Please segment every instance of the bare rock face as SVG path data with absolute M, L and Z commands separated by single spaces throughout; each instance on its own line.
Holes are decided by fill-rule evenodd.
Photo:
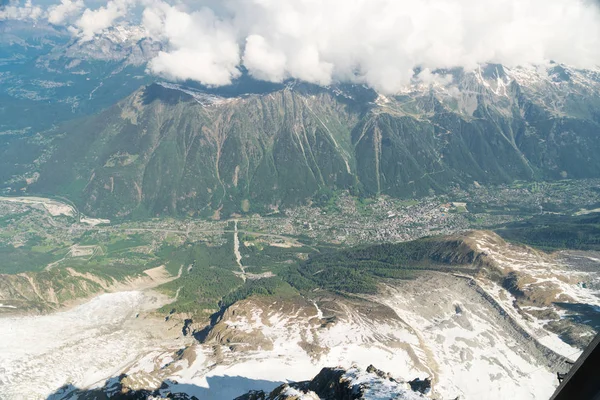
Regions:
M 418 392 L 425 394 L 430 393 L 431 389 L 432 382 L 430 378 L 420 379 L 421 378 L 417 378 L 413 380 L 408 382 L 412 390 Z
M 548 331 L 557 335 L 568 344 L 584 349 L 595 332 L 594 327 L 581 322 L 591 320 L 585 306 L 580 308 L 577 304 L 597 304 L 597 297 L 585 289 L 599 279 L 597 270 L 590 270 L 585 261 L 590 259 L 573 251 L 564 251 L 551 254 L 525 246 L 506 242 L 498 234 L 488 231 L 474 231 L 466 234 L 466 240 L 478 255 L 479 264 L 481 268 L 476 278 L 479 285 L 488 293 L 498 293 L 497 299 L 505 310 L 513 311 L 514 316 L 522 318 L 521 323 L 527 325 L 528 321 L 534 321 Z M 579 314 L 568 318 L 561 317 L 565 312 Z
M 357 367 L 353 367 L 347 370 L 340 368 L 323 368 L 319 374 L 311 381 L 301 382 L 281 385 L 270 393 L 266 393 L 262 391 L 251 391 L 235 400 L 342 400 L 395 399 L 417 400 L 426 398 L 421 394 L 412 390 L 406 383 L 400 382 L 392 378 L 387 374 L 371 365 L 366 370 L 362 370 Z
M 106 399 L 129 400 L 198 400 L 197 397 L 184 393 L 173 392 L 169 389 L 169 385 L 175 382 L 163 382 L 160 388 L 155 390 L 147 389 L 133 389 L 128 385 L 128 376 L 124 374 L 107 380 L 104 386 L 99 388 L 86 390 L 75 388 L 70 385 L 66 385 L 50 396 L 48 400 L 55 400 L 71 398 L 76 398 L 82 400 L 102 400 Z

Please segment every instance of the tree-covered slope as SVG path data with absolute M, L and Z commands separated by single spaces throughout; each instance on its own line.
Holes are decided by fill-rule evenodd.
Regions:
M 81 120 L 65 126 L 55 142 L 56 150 L 42 169 L 40 179 L 31 190 L 46 192 L 58 191 L 78 200 L 86 212 L 123 216 L 138 211 L 152 214 L 205 212 L 209 215 L 222 207 L 229 212 L 238 211 L 263 210 L 267 207 L 293 203 L 311 196 L 321 187 L 344 188 L 351 186 L 354 178 L 349 164 L 352 160 L 348 129 L 352 118 L 341 105 L 322 95 L 317 100 L 286 90 L 263 96 L 229 99 L 205 98 L 203 104 L 189 94 L 157 85 L 152 85 L 137 92 L 123 102 L 90 119 Z
M 475 74 L 452 70 L 452 84 L 431 86 L 415 85 L 403 94 L 388 98 L 361 87 L 320 88 L 308 85 L 277 86 L 259 93 L 218 96 L 219 91 L 202 92 L 170 84 L 154 84 L 143 88 L 100 114 L 63 125 L 36 142 L 39 153 L 28 174 L 39 173 L 38 181 L 12 186 L 33 192 L 65 195 L 78 203 L 86 214 L 119 217 L 167 214 L 212 216 L 265 211 L 306 201 L 320 190 L 348 189 L 367 194 L 387 194 L 403 198 L 443 192 L 453 187 L 474 184 L 495 184 L 523 180 L 597 177 L 600 173 L 600 140 L 600 80 L 591 72 L 572 71 L 570 75 L 550 75 L 545 78 L 524 70 L 508 71 L 497 65 Z M 13 148 L 23 147 L 23 141 L 15 141 Z

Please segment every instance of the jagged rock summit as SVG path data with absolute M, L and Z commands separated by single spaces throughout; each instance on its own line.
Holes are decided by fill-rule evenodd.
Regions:
M 323 368 L 313 380 L 301 382 L 286 383 L 276 388 L 270 393 L 260 390 L 250 391 L 234 400 L 390 400 L 419 400 L 428 399 L 422 393 L 428 393 L 430 385 L 423 384 L 417 389 L 409 382 L 401 382 L 371 365 L 365 370 L 355 366 L 348 369 L 340 368 Z M 103 387 L 89 390 L 81 390 L 68 385 L 60 389 L 48 398 L 54 400 L 69 398 L 75 398 L 83 400 L 101 399 L 138 400 L 199 400 L 196 396 L 186 391 L 180 392 L 171 385 L 177 386 L 177 382 L 171 381 L 166 381 L 157 389 L 135 389 L 131 387 L 129 377 L 124 374 L 120 376 L 109 379 Z M 426 379 L 420 383 L 430 381 Z M 195 386 L 189 386 L 192 390 Z
M 410 385 L 396 380 L 387 374 L 371 365 L 365 371 L 355 366 L 348 369 L 338 368 L 323 368 L 319 374 L 311 381 L 283 384 L 268 394 L 262 391 L 252 391 L 234 400 L 377 400 L 381 399 L 412 400 L 427 399 L 422 393 L 412 390 Z M 428 387 L 424 384 L 421 388 L 426 392 Z

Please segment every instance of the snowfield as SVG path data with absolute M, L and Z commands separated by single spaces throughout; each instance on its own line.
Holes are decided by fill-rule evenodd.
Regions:
M 435 390 L 445 398 L 454 398 L 460 395 L 462 399 L 549 399 L 557 385 L 555 374 L 546 368 L 542 360 L 530 352 L 526 345 L 504 320 L 488 306 L 479 301 L 476 294 L 467 287 L 467 283 L 456 280 L 449 285 L 438 286 L 436 282 L 421 282 L 421 301 L 416 305 L 399 290 L 390 288 L 390 296 L 385 301 L 397 312 L 399 316 L 418 331 L 431 358 L 424 361 L 433 366 L 437 380 Z
M 254 336 L 259 330 L 272 347 L 233 351 L 228 347 L 211 343 L 192 346 L 193 358 L 176 360 L 175 352 L 192 342 L 175 329 L 167 334 L 153 329 L 161 324 L 136 318 L 137 314 L 160 304 L 159 298 L 143 292 L 126 292 L 105 294 L 68 311 L 44 316 L 4 318 L 0 326 L 0 399 L 45 399 L 63 385 L 70 384 L 80 388 L 102 386 L 105 380 L 124 372 L 142 386 L 158 388 L 164 380 L 173 382 L 168 390 L 173 392 L 182 391 L 203 399 L 231 399 L 250 390 L 272 390 L 283 382 L 310 380 L 325 366 L 340 366 L 348 368 L 355 364 L 363 368 L 371 364 L 404 380 L 430 376 L 434 378 L 434 393 L 447 398 L 480 399 L 547 399 L 555 389 L 555 376 L 540 361 L 526 352 L 508 329 L 466 289 L 465 281 L 455 277 L 455 287 L 444 286 L 434 291 L 440 282 L 419 282 L 411 288 L 394 288 L 383 298 L 401 319 L 374 320 L 344 304 L 337 323 L 325 327 L 318 321 L 329 312 L 314 305 L 310 314 L 299 308 L 295 314 L 283 313 L 277 307 L 252 309 L 250 314 L 224 321 L 226 328 Z M 418 299 L 425 293 L 434 305 Z M 306 352 L 307 343 L 321 350 Z M 219 355 L 215 356 L 215 344 L 219 349 Z
M 600 308 L 598 261 L 578 253 L 545 254 L 515 246 L 501 248 L 494 235 L 479 235 L 475 244 L 487 257 L 487 267 L 504 273 L 518 273 L 521 289 L 532 301 L 517 300 L 509 291 L 485 274 L 473 276 L 435 272 L 424 273 L 414 280 L 387 281 L 378 295 L 355 297 L 316 291 L 311 299 L 275 300 L 271 298 L 253 297 L 231 305 L 208 333 L 204 344 L 183 336 L 179 323 L 151 317 L 149 313 L 169 301 L 150 290 L 104 294 L 70 310 L 50 315 L 0 318 L 0 399 L 48 399 L 70 399 L 69 389 L 56 395 L 57 390 L 66 385 L 83 389 L 103 386 L 108 378 L 126 374 L 130 388 L 159 389 L 165 382 L 170 392 L 184 392 L 202 399 L 232 399 L 251 390 L 271 390 L 285 382 L 310 380 L 324 367 L 362 368 L 372 364 L 402 382 L 420 378 L 432 378 L 431 396 L 435 398 L 536 400 L 549 398 L 557 386 L 556 371 L 564 372 L 565 358 L 573 360 L 582 352 L 565 342 L 549 328 L 549 322 L 568 322 L 567 313 L 555 304 L 558 300 Z M 580 325 L 581 335 L 587 335 L 592 328 Z M 374 393 L 373 398 L 387 398 L 387 393 Z
M 82 388 L 93 385 L 117 374 L 142 355 L 165 344 L 165 338 L 157 336 L 143 321 L 136 321 L 136 314 L 161 305 L 161 299 L 155 295 L 133 291 L 100 295 L 89 302 L 67 311 L 50 315 L 4 318 L 0 319 L 0 399 L 44 399 L 60 387 L 68 383 Z

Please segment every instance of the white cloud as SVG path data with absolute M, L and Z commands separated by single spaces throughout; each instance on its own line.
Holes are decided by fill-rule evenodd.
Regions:
M 584 0 L 262 0 L 224 0 L 219 8 L 204 1 L 199 11 L 185 11 L 184 6 L 174 7 L 161 2 L 147 6 L 145 22 L 147 29 L 169 41 L 170 50 L 158 56 L 150 65 L 152 71 L 177 79 L 194 79 L 209 84 L 227 83 L 239 74 L 236 67 L 244 65 L 255 78 L 278 82 L 290 77 L 321 84 L 339 80 L 365 83 L 383 92 L 396 92 L 411 80 L 415 66 L 423 68 L 422 80 L 434 81 L 430 71 L 441 68 L 462 67 L 471 68 L 486 62 L 502 63 L 508 66 L 545 63 L 552 60 L 580 67 L 592 67 L 600 64 L 600 14 L 597 7 Z
M 31 0 L 27 0 L 22 6 L 18 1 L 13 1 L 9 2 L 5 7 L 0 8 L 0 20 L 36 20 L 43 16 L 44 12 L 42 8 L 33 5 Z
M 452 75 L 446 74 L 433 73 L 429 68 L 425 68 L 424 70 L 420 71 L 416 77 L 418 81 L 424 84 L 429 85 L 435 85 L 435 84 L 444 86 L 452 83 L 453 79 Z
M 182 80 L 189 79 L 196 80 L 208 85 L 224 85 L 230 83 L 232 79 L 239 77 L 241 73 L 238 68 L 240 61 L 240 48 L 234 28 L 230 21 L 224 20 L 215 15 L 212 10 L 205 8 L 189 13 L 181 11 L 176 8 L 161 3 L 157 8 L 145 10 L 143 22 L 150 33 L 160 39 L 167 40 L 172 50 L 168 52 L 160 52 L 158 56 L 149 63 L 149 68 L 153 73 L 165 76 L 170 79 Z
M 118 19 L 126 16 L 129 10 L 136 2 L 136 0 L 111 0 L 104 6 L 93 10 L 88 8 L 83 13 L 80 18 L 76 21 L 75 26 L 80 32 L 83 40 L 90 40 L 97 34 L 114 25 L 115 21 Z
M 268 44 L 264 37 L 257 35 L 250 35 L 246 40 L 246 44 L 243 59 L 244 66 L 248 69 L 249 73 L 259 80 L 263 80 L 275 82 L 281 82 L 288 77 L 286 70 L 287 57 L 283 52 L 278 49 L 274 48 Z
M 84 5 L 83 0 L 61 0 L 61 3 L 52 6 L 48 8 L 48 21 L 53 24 L 58 25 L 64 23 L 68 18 L 77 14 L 83 9 Z
M 144 8 L 143 24 L 149 35 L 166 43 L 166 50 L 149 63 L 149 70 L 172 79 L 193 79 L 209 85 L 227 84 L 240 75 L 240 68 L 244 67 L 257 79 L 279 82 L 288 78 L 295 78 L 319 84 L 341 81 L 364 83 L 389 94 L 398 91 L 413 78 L 413 70 L 418 66 L 423 72 L 420 80 L 439 79 L 427 74 L 441 68 L 464 67 L 470 69 L 487 62 L 503 64 L 509 66 L 546 63 L 551 60 L 581 68 L 594 67 L 600 65 L 600 13 L 598 5 L 589 0 L 110 0 L 101 8 L 84 10 L 75 23 L 75 30 L 85 40 L 116 24 L 127 22 L 134 5 Z M 54 23 L 63 22 L 81 12 L 83 0 L 61 0 L 60 4 L 48 9 L 48 19 Z M 10 6 L 0 12 L 0 17 L 39 18 L 41 11 L 29 2 L 24 7 Z

